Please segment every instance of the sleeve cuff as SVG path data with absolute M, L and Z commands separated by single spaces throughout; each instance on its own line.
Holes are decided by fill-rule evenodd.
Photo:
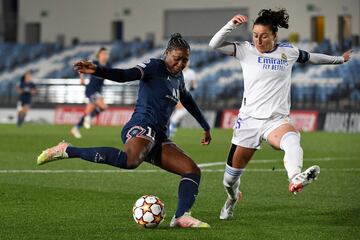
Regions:
M 232 30 L 236 28 L 238 27 L 236 26 L 235 23 L 234 24 L 232 20 L 231 20 L 225 25 L 226 27 L 227 28 L 228 28 Z

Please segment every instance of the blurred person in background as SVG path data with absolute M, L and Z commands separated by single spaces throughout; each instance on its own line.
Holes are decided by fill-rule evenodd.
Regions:
M 31 99 L 36 93 L 36 87 L 34 83 L 32 81 L 32 76 L 31 71 L 28 71 L 24 73 L 24 74 L 21 78 L 20 82 L 16 85 L 16 90 L 19 95 L 17 106 L 18 115 L 17 118 L 17 126 L 19 127 L 24 123 L 26 115 L 29 110 L 31 103 Z
M 90 75 L 89 82 L 86 86 L 85 90 L 85 94 L 88 100 L 85 110 L 84 115 L 80 119 L 78 123 L 70 130 L 71 134 L 76 138 L 81 138 L 82 136 L 80 130 L 83 125 L 86 129 L 90 129 L 91 125 L 91 120 L 100 114 L 100 113 L 108 108 L 108 105 L 106 104 L 102 95 L 102 91 L 105 79 L 94 75 Z M 96 60 L 92 62 L 97 65 L 110 68 L 111 66 L 108 61 L 109 57 L 109 52 L 105 47 L 101 47 L 98 51 L 96 55 Z M 80 74 L 81 85 L 85 85 L 85 78 L 84 74 Z
M 184 106 L 179 102 L 174 113 L 172 115 L 170 119 L 170 123 L 169 127 L 170 137 L 174 136 L 177 130 L 177 128 L 182 119 L 186 116 L 188 112 Z M 189 60 L 186 67 L 183 71 L 183 75 L 186 89 L 188 90 L 190 94 L 195 90 L 197 85 L 196 78 L 196 74 L 194 70 L 190 68 L 190 62 Z

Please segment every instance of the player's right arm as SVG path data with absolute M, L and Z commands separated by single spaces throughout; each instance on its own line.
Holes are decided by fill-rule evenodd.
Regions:
M 247 17 L 243 15 L 236 15 L 223 27 L 216 33 L 210 41 L 209 44 L 210 47 L 223 53 L 229 55 L 234 56 L 235 54 L 235 47 L 234 43 L 225 41 L 226 37 L 236 28 L 247 21 Z
M 105 79 L 111 80 L 117 82 L 126 82 L 133 81 L 141 79 L 142 75 L 142 73 L 140 69 L 136 67 L 128 69 L 121 69 L 109 68 L 95 65 L 94 63 L 87 61 L 82 60 L 75 63 L 74 66 L 75 70 L 79 72 L 81 74 L 92 74 L 102 78 Z

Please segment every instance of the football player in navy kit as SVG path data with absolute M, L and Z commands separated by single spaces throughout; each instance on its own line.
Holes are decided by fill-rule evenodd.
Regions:
M 16 90 L 19 95 L 17 108 L 18 112 L 17 125 L 19 127 L 22 125 L 25 120 L 26 115 L 30 107 L 31 101 L 32 96 L 36 94 L 36 87 L 34 83 L 32 82 L 32 78 L 31 71 L 27 71 L 21 78 L 20 83 L 16 86 Z
M 76 138 L 81 138 L 82 136 L 79 129 L 83 126 L 87 129 L 89 129 L 91 125 L 91 119 L 95 117 L 103 111 L 107 109 L 108 107 L 104 100 L 102 94 L 102 90 L 104 83 L 104 78 L 90 74 L 89 83 L 86 85 L 85 94 L 88 99 L 88 102 L 85 109 L 84 115 L 80 119 L 78 123 L 70 130 L 71 134 Z M 96 65 L 103 66 L 108 68 L 111 67 L 110 63 L 108 62 L 109 56 L 108 50 L 104 47 L 99 49 L 96 55 L 97 60 L 92 62 Z M 80 73 L 81 84 L 85 85 L 84 73 Z
M 195 201 L 200 181 L 201 172 L 197 164 L 168 138 L 167 134 L 170 116 L 179 100 L 199 123 L 204 130 L 204 134 L 201 144 L 207 145 L 211 142 L 210 128 L 202 113 L 185 87 L 182 71 L 188 62 L 190 54 L 190 47 L 180 34 L 174 34 L 169 41 L 163 59 L 152 59 L 129 69 L 112 69 L 96 65 L 88 61 L 80 61 L 75 63 L 75 69 L 81 73 L 91 74 L 117 82 L 128 82 L 140 79 L 137 102 L 132 117 L 122 130 L 121 137 L 124 144 L 124 150 L 108 147 L 79 148 L 72 146 L 65 142 L 61 142 L 56 146 L 47 149 L 40 154 L 36 162 L 40 165 L 55 160 L 71 158 L 78 158 L 97 163 L 102 163 L 125 169 L 136 169 L 144 160 L 165 170 L 181 176 L 178 192 L 178 206 L 175 214 L 170 223 L 170 227 L 177 227 L 186 228 L 190 227 L 201 228 L 208 227 L 210 225 L 191 216 L 190 210 Z

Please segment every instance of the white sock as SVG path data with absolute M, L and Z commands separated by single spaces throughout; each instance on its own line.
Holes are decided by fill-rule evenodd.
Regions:
M 240 169 L 234 168 L 228 165 L 226 165 L 223 181 L 223 184 L 226 191 L 229 197 L 230 198 L 235 200 L 238 195 L 240 184 L 240 178 L 244 170 L 245 169 Z
M 290 180 L 296 175 L 301 172 L 301 171 L 303 164 L 303 150 L 300 145 L 300 137 L 298 133 L 294 132 L 289 132 L 285 134 L 284 134 L 280 142 L 280 148 L 285 151 L 284 158 L 284 166 L 287 172 L 289 180 Z

